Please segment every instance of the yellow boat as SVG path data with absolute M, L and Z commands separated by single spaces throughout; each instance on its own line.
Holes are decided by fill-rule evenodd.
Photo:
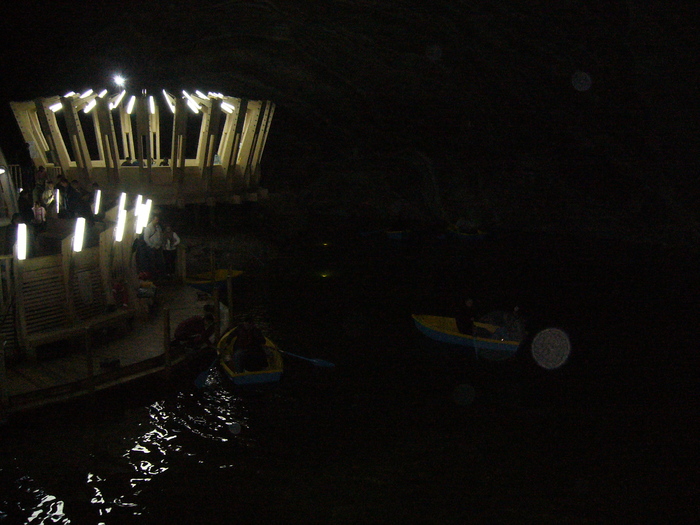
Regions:
M 205 292 L 212 293 L 215 287 L 219 288 L 222 291 L 226 289 L 227 284 L 227 280 L 229 276 L 234 279 L 239 277 L 245 272 L 238 270 L 218 269 L 213 272 L 205 272 L 186 277 L 185 280 L 186 284 L 190 285 L 197 289 Z
M 233 348 L 236 338 L 235 329 L 231 329 L 222 336 L 217 345 L 217 350 L 219 357 L 219 363 L 224 372 L 235 385 L 251 385 L 278 382 L 281 378 L 283 371 L 283 360 L 281 352 L 273 341 L 266 337 L 266 344 L 265 349 L 267 354 L 268 368 L 258 371 L 234 372 L 231 359 L 233 352 Z

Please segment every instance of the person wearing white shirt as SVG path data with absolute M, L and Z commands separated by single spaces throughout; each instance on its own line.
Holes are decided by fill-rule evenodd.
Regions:
M 176 273 L 177 247 L 181 241 L 178 235 L 173 230 L 171 226 L 167 225 L 165 228 L 163 235 L 163 253 L 166 275 L 171 276 Z
M 146 261 L 147 271 L 152 274 L 153 278 L 157 278 L 163 272 L 163 256 L 162 252 L 163 242 L 163 232 L 162 228 L 159 224 L 160 220 L 158 215 L 153 215 L 152 219 L 143 231 L 143 238 L 146 245 L 147 263 Z

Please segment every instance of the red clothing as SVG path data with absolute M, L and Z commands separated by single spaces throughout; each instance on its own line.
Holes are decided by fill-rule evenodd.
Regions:
M 215 330 L 214 323 L 211 323 L 208 327 L 203 316 L 196 315 L 181 322 L 175 329 L 174 337 L 176 341 L 185 342 L 191 342 L 198 344 L 208 342 Z

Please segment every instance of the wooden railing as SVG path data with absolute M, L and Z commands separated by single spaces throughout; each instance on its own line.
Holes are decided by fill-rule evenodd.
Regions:
M 13 274 L 12 269 L 13 259 L 13 255 L 0 255 L 0 312 L 4 313 L 6 309 L 12 302 L 14 295 Z

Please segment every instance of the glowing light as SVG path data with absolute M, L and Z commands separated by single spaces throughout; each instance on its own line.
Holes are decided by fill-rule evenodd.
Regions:
M 140 235 L 148 223 L 149 220 L 152 203 L 151 199 L 147 199 L 146 202 L 142 204 L 138 213 L 138 217 L 136 225 L 136 234 Z
M 141 207 L 143 202 L 143 198 L 141 194 L 137 195 L 136 202 L 134 208 L 134 212 L 135 216 L 138 216 Z
M 0 167 L 0 175 L 4 174 L 6 171 L 4 167 Z
M 184 89 L 182 92 L 187 99 L 188 100 L 188 104 L 195 112 L 196 113 L 200 109 L 200 105 L 194 100 L 192 96 L 188 94 Z
M 109 104 L 110 109 L 114 109 L 114 108 L 118 107 L 125 95 L 125 90 L 124 90 Z
M 84 99 L 91 95 L 93 92 L 93 90 L 92 89 L 88 89 L 88 90 L 81 94 L 79 98 L 82 99 Z
M 49 109 L 55 113 L 56 112 L 62 109 L 62 105 L 61 102 L 58 102 L 54 104 L 50 106 L 49 105 Z
M 86 223 L 85 218 L 80 217 L 76 219 L 75 231 L 73 241 L 73 252 L 79 252 L 82 250 Z
M 101 197 L 101 190 L 97 189 L 95 193 L 94 208 L 94 215 L 98 215 L 100 211 Z
M 221 104 L 221 108 L 226 112 L 230 114 L 234 112 L 235 111 L 235 107 L 230 104 L 226 102 L 222 102 Z
M 194 113 L 198 113 L 199 111 L 199 107 L 196 103 L 191 100 L 189 100 L 188 99 L 187 104 Z
M 77 94 L 76 93 L 72 91 L 70 91 L 64 95 L 64 98 L 68 98 L 73 96 Z
M 90 112 L 96 105 L 97 102 L 95 101 L 98 99 L 93 99 L 85 106 L 84 111 L 86 114 Z
M 104 97 L 108 92 L 108 90 L 107 89 L 103 89 L 98 95 L 99 98 L 104 98 Z
M 25 260 L 27 253 L 27 226 L 23 223 L 19 223 L 17 226 L 17 255 L 19 260 Z
M 202 93 L 201 91 L 197 90 L 196 89 L 195 93 L 199 98 L 204 99 L 208 99 L 208 96 Z
M 125 228 L 127 213 L 125 209 L 121 208 L 118 210 L 117 223 L 115 230 L 115 242 L 122 242 Z
M 126 209 L 126 205 L 127 195 L 124 191 L 122 194 L 121 192 L 119 203 L 119 210 L 124 210 Z
M 149 96 L 149 106 L 150 112 L 151 114 L 155 114 L 155 101 L 153 96 Z
M 56 206 L 56 210 L 57 214 L 60 213 L 60 191 L 57 187 L 55 190 L 56 194 L 55 196 Z
M 126 110 L 127 114 L 131 114 L 133 110 L 133 108 L 135 104 L 136 99 L 135 95 L 132 95 L 128 103 Z
M 175 111 L 174 98 L 170 95 L 164 90 L 163 89 L 163 94 L 170 109 L 174 115 Z
M 125 85 L 126 79 L 122 76 L 118 74 L 116 74 L 113 78 L 114 83 L 118 86 L 122 87 Z

